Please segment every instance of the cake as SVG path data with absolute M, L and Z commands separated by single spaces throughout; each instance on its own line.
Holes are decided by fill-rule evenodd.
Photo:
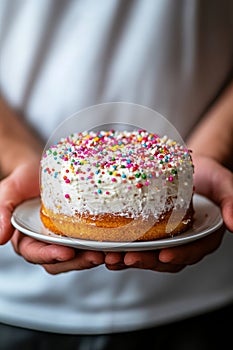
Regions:
M 191 151 L 176 141 L 144 130 L 123 131 L 115 130 L 103 130 L 78 132 L 63 138 L 45 151 L 41 159 L 41 176 L 40 180 L 41 192 L 41 200 L 40 217 L 45 227 L 56 234 L 88 240 L 120 242 L 135 241 L 146 241 L 174 236 L 186 231 L 192 226 L 194 213 L 193 204 L 193 167 Z

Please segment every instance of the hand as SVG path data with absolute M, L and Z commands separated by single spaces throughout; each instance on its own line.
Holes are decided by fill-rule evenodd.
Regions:
M 194 179 L 195 187 L 195 191 L 200 194 L 205 196 L 217 204 L 221 209 L 224 223 L 223 227 L 208 236 L 194 242 L 180 246 L 154 251 L 143 252 L 111 253 L 107 253 L 105 259 L 105 263 L 108 269 L 113 270 L 119 270 L 131 267 L 151 270 L 163 272 L 177 272 L 181 270 L 185 267 L 196 263 L 217 249 L 221 243 L 224 234 L 225 228 L 233 232 L 233 174 L 227 169 L 214 160 L 210 158 L 200 156 L 194 159 L 195 168 Z
M 12 213 L 17 205 L 26 200 L 34 197 L 39 196 L 39 181 L 38 164 L 30 162 L 19 166 L 7 177 L 0 182 L 0 196 L 1 200 L 0 211 L 0 244 L 4 244 L 11 239 L 11 241 L 16 252 L 21 255 L 28 261 L 35 264 L 40 264 L 44 267 L 46 271 L 52 274 L 74 270 L 88 269 L 104 263 L 104 253 L 91 251 L 78 251 L 72 248 L 51 244 L 44 243 L 36 240 L 21 233 L 13 228 L 10 222 Z
M 68 247 L 53 244 L 49 244 L 42 242 L 36 240 L 19 232 L 20 231 L 16 230 L 13 236 L 12 241 L 13 246 L 15 250 L 18 254 L 23 256 L 25 260 L 32 263 L 41 265 L 47 272 L 54 275 L 57 274 L 75 270 L 81 270 L 93 268 L 104 263 L 104 255 L 102 252 L 98 252 L 86 250 L 79 250 Z

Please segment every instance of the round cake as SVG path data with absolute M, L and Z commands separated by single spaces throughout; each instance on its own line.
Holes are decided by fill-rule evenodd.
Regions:
M 161 136 L 144 130 L 123 131 L 111 130 L 102 130 L 97 132 L 91 131 L 75 133 L 64 138 L 44 152 L 41 162 L 41 205 L 40 216 L 45 227 L 56 234 L 88 240 L 120 242 L 135 241 L 145 241 L 177 235 L 189 229 L 193 222 L 193 165 L 190 151 L 183 145 L 165 136 Z

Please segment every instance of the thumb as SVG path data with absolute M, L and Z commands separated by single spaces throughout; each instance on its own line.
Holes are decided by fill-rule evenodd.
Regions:
M 1 181 L 0 186 L 0 196 L 1 200 L 0 207 L 0 244 L 4 244 L 9 241 L 14 232 L 14 228 L 11 224 L 11 217 L 13 212 L 17 205 L 26 200 L 35 197 L 39 195 L 39 168 L 38 163 L 31 163 L 29 164 L 24 164 L 19 166 L 7 177 Z
M 207 197 L 218 205 L 221 209 L 224 222 L 228 230 L 233 231 L 233 174 L 231 171 L 212 159 L 204 158 L 205 157 L 197 159 L 199 160 L 196 163 L 196 171 L 194 175 L 195 184 L 196 192 L 197 192 Z

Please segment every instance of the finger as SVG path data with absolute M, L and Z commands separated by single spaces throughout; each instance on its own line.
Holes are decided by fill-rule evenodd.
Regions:
M 14 228 L 11 224 L 11 218 L 13 210 L 11 209 L 11 205 L 10 202 L 7 206 L 7 204 L 4 206 L 0 205 L 0 245 L 3 244 L 4 244 L 10 239 L 13 234 L 14 230 Z
M 223 168 L 222 172 L 220 174 L 220 172 L 214 177 L 215 181 L 213 185 L 212 194 L 213 192 L 213 200 L 220 206 L 222 213 L 223 220 L 225 225 L 228 230 L 233 232 L 233 173 L 232 173 L 228 170 Z
M 96 251 L 78 251 L 75 257 L 72 259 L 66 262 L 58 262 L 54 264 L 44 264 L 42 265 L 47 272 L 53 275 L 64 273 L 69 271 L 80 270 L 90 269 L 98 266 L 104 263 L 104 253 Z
M 221 207 L 223 219 L 227 229 L 233 232 L 233 173 L 229 170 L 216 162 L 215 160 L 204 157 L 200 157 L 195 164 L 195 168 L 194 179 L 196 191 L 210 199 L 214 202 Z M 207 167 L 205 163 L 209 164 Z
M 0 187 L 1 195 L 1 199 L 3 198 L 7 203 L 9 202 L 14 205 L 16 205 L 26 199 L 34 197 L 39 195 L 39 170 L 38 172 L 39 166 L 36 164 L 31 163 L 29 164 L 24 164 L 15 169 L 11 174 L 11 175 L 1 181 Z M 9 196 L 10 193 L 10 198 Z
M 105 262 L 106 268 L 113 271 L 116 270 L 122 270 L 127 268 L 127 267 L 124 263 L 124 253 L 122 252 L 107 252 L 105 256 Z
M 123 263 L 124 259 L 124 253 L 120 252 L 106 252 L 105 257 L 105 263 L 106 263 L 110 265 L 118 264 L 119 263 Z
M 164 263 L 160 262 L 158 258 L 159 256 L 159 251 L 146 251 L 144 252 L 128 252 L 125 256 L 125 260 L 124 258 L 125 265 L 132 268 L 136 268 L 155 271 L 160 272 L 168 272 L 173 273 L 181 271 L 186 265 L 182 264 L 174 264 Z
M 225 230 L 223 226 L 222 228 L 206 237 L 195 241 L 191 243 L 175 247 L 163 249 L 160 252 L 158 258 L 160 262 L 165 263 L 192 265 L 200 261 L 204 257 L 217 249 L 221 243 Z
M 39 241 L 38 241 L 31 237 L 24 235 L 17 230 L 16 229 L 11 241 L 13 246 L 16 253 L 23 256 L 25 260 L 31 263 L 38 264 L 43 264 L 45 263 L 50 264 L 59 261 L 67 261 L 71 259 L 75 256 L 75 250 L 72 248 L 53 244 L 49 244 Z
M 5 244 L 11 237 L 14 231 L 10 221 L 14 208 L 19 204 L 25 200 L 39 195 L 39 180 L 37 167 L 34 163 L 29 165 L 23 165 L 19 167 L 8 177 L 4 179 L 0 182 L 0 196 L 1 200 L 0 209 L 0 244 Z
M 233 193 L 232 195 L 225 197 L 222 201 L 221 205 L 222 209 L 222 213 L 223 219 L 227 229 L 233 233 Z
M 141 252 L 128 252 L 126 253 L 124 258 L 124 262 L 126 266 L 141 268 L 146 269 L 153 269 L 157 266 L 159 262 L 158 257 L 159 251 L 143 251 Z

